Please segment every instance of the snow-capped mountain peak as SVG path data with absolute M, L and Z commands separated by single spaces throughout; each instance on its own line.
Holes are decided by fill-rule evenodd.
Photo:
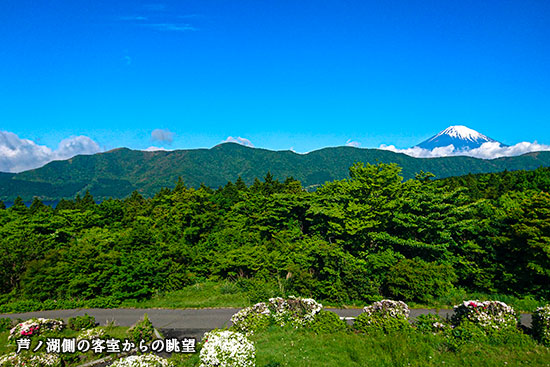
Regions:
M 442 131 L 435 136 L 447 135 L 451 137 L 456 138 L 473 141 L 476 141 L 481 139 L 486 140 L 492 140 L 480 133 L 463 125 L 454 125 L 456 126 L 451 126 Z
M 451 126 L 440 132 L 436 135 L 416 146 L 418 147 L 430 150 L 435 148 L 446 147 L 453 144 L 455 150 L 468 150 L 478 148 L 484 143 L 489 142 L 498 142 L 474 130 L 462 125 L 454 125 L 456 126 Z

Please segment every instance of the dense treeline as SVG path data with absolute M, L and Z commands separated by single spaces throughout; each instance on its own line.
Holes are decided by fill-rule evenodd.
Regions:
M 54 210 L 36 199 L 28 209 L 19 198 L 10 209 L 0 208 L 0 303 L 21 299 L 41 301 L 69 299 L 108 300 L 114 302 L 148 297 L 157 292 L 175 290 L 205 279 L 231 279 L 250 289 L 288 293 L 341 302 L 368 301 L 385 297 L 423 302 L 446 295 L 456 287 L 477 291 L 550 299 L 550 169 L 543 169 L 435 180 L 422 171 L 414 180 L 403 181 L 398 166 L 393 164 L 357 165 L 350 167 L 350 178 L 326 183 L 315 192 L 306 192 L 295 179 L 275 180 L 270 174 L 248 186 L 240 179 L 215 190 L 203 186 L 198 189 L 189 188 L 180 180 L 173 189 L 163 189 L 148 200 L 136 192 L 124 200 L 107 200 L 97 205 L 89 194 L 72 200 L 62 200 Z
M 542 167 L 535 170 L 527 171 L 523 170 L 511 172 L 506 170 L 504 172 L 496 173 L 480 174 L 451 177 L 444 179 L 445 184 L 453 189 L 464 187 L 468 189 L 468 195 L 475 199 L 485 198 L 492 199 L 496 199 L 505 193 L 511 191 L 520 191 L 535 190 L 539 191 L 550 192 L 550 168 L 546 167 Z

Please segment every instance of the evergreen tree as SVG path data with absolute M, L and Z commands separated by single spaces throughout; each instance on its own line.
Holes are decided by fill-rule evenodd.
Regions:
M 33 201 L 29 209 L 30 213 L 33 214 L 39 211 L 47 208 L 47 206 L 43 204 L 41 200 L 39 200 L 36 196 L 35 198 L 34 196 Z
M 242 191 L 246 191 L 247 189 L 246 183 L 244 181 L 240 175 L 239 174 L 237 181 L 236 179 L 235 185 L 237 189 L 237 190 Z
M 28 212 L 28 208 L 27 207 L 20 196 L 17 196 L 13 204 L 10 208 L 10 210 L 19 214 L 25 214 Z

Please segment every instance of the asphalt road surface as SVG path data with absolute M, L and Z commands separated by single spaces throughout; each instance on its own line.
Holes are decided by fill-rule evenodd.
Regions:
M 66 321 L 69 317 L 80 315 L 88 314 L 95 317 L 96 321 L 103 325 L 114 321 L 115 324 L 121 326 L 130 326 L 134 324 L 146 313 L 155 327 L 159 329 L 204 329 L 209 330 L 231 325 L 230 320 L 231 316 L 240 310 L 239 308 L 217 308 L 195 309 L 121 309 L 86 309 L 56 310 L 22 313 L 4 314 L 0 314 L 0 318 L 7 317 L 14 319 L 20 318 L 24 320 L 35 317 L 54 318 L 61 318 Z M 438 313 L 443 317 L 451 314 L 452 310 L 443 309 L 438 311 L 434 309 L 411 309 L 410 318 L 414 320 L 419 314 Z M 326 310 L 332 311 L 343 317 L 355 317 L 361 313 L 362 309 L 343 309 L 327 308 Z M 522 314 L 521 322 L 525 326 L 530 326 L 531 318 L 531 314 Z

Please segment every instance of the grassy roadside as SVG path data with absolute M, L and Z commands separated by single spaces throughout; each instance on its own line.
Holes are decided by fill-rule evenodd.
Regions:
M 367 366 L 379 367 L 388 366 L 514 366 L 518 365 L 533 366 L 550 366 L 550 349 L 537 344 L 526 335 L 509 343 L 499 345 L 488 342 L 466 344 L 459 351 L 449 351 L 446 347 L 444 337 L 440 335 L 424 334 L 412 332 L 403 332 L 386 335 L 382 334 L 371 335 L 348 333 L 344 332 L 332 334 L 318 335 L 310 332 L 288 329 L 272 328 L 249 337 L 254 341 L 256 349 L 256 367 L 291 367 L 324 366 L 328 367 Z M 190 358 L 177 359 L 177 366 L 188 367 L 199 365 L 199 357 L 197 353 Z
M 169 308 L 173 309 L 184 308 L 203 308 L 226 307 L 244 307 L 249 305 L 250 303 L 247 293 L 239 289 L 228 282 L 204 282 L 189 286 L 181 290 L 154 295 L 151 299 L 137 301 L 135 300 L 128 300 L 121 303 L 120 307 L 139 308 Z
M 92 300 L 88 301 L 68 301 L 71 303 L 61 303 L 49 302 L 39 303 L 27 301 L 12 301 L 2 305 L 2 309 L 9 310 L 0 312 L 19 312 L 38 311 L 58 308 L 62 309 L 73 308 L 163 308 L 171 309 L 198 308 L 246 307 L 256 303 L 259 298 L 257 292 L 250 292 L 238 286 L 235 282 L 223 281 L 207 281 L 188 286 L 181 290 L 155 294 L 151 298 L 143 300 L 126 300 L 113 304 L 99 305 Z M 481 301 L 488 300 L 497 300 L 502 301 L 511 306 L 518 312 L 532 312 L 538 307 L 545 305 L 548 301 L 531 298 L 519 298 L 509 295 L 469 293 L 457 288 L 451 295 L 437 299 L 427 304 L 422 303 L 406 302 L 411 308 L 450 309 L 455 305 L 462 303 L 464 300 L 477 299 Z M 324 300 L 319 300 L 325 307 L 346 308 L 361 308 L 371 303 L 364 301 L 347 302 L 343 303 Z M 265 300 L 270 297 L 279 295 L 272 290 L 269 294 L 262 295 L 261 299 Z
M 255 303 L 249 293 L 239 288 L 233 283 L 226 281 L 222 282 L 205 282 L 186 287 L 182 290 L 157 294 L 150 299 L 138 301 L 131 300 L 123 302 L 120 307 L 141 308 L 193 308 L 228 307 L 245 307 Z M 428 304 L 410 302 L 406 303 L 412 308 L 445 309 L 452 309 L 454 305 L 461 304 L 464 300 L 477 299 L 481 301 L 490 300 L 496 300 L 504 302 L 519 312 L 532 312 L 538 307 L 543 306 L 549 302 L 532 298 L 518 298 L 513 296 L 496 294 L 470 293 L 458 289 L 451 295 L 437 299 Z M 343 303 L 319 300 L 325 307 L 346 308 L 362 308 L 371 302 L 349 302 Z

